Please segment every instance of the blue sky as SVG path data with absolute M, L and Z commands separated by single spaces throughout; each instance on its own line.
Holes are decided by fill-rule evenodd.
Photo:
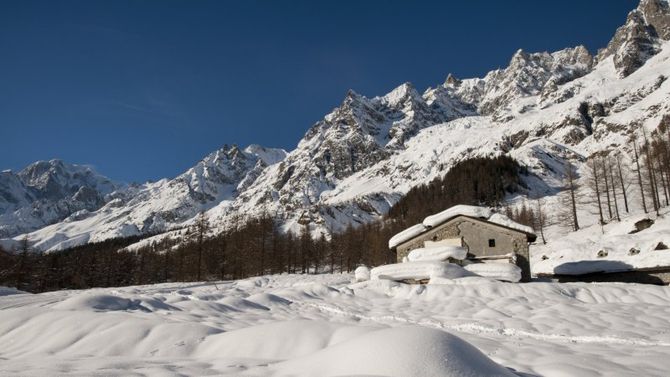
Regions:
M 638 2 L 629 0 L 577 1 L 345 1 L 94 1 L 59 1 L 3 0 L 0 6 L 0 168 L 17 170 L 36 160 L 58 158 L 74 163 L 93 165 L 99 172 L 116 180 L 140 182 L 175 176 L 224 144 L 257 144 L 292 150 L 307 129 L 340 103 L 349 87 L 367 96 L 381 95 L 410 80 L 420 91 L 443 82 L 449 71 L 462 78 L 480 76 L 492 69 L 505 66 L 518 47 L 528 51 L 552 51 L 583 43 L 592 53 L 604 46 Z

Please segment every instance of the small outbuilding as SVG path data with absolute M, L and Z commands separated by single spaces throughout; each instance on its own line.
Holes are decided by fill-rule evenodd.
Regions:
M 398 262 L 405 260 L 410 252 L 416 249 L 443 246 L 461 246 L 467 249 L 467 257 L 463 263 L 513 263 L 522 269 L 522 281 L 530 281 L 531 275 L 529 259 L 529 244 L 536 241 L 536 236 L 532 228 L 515 222 L 503 215 L 495 212 L 491 208 L 463 205 L 457 205 L 437 214 L 426 217 L 422 223 L 413 226 L 397 234 L 389 240 L 389 248 L 396 253 Z

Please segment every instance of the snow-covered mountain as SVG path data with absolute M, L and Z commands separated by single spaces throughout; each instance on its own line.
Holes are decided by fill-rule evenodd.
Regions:
M 107 194 L 103 203 L 92 209 L 83 209 L 73 213 L 59 222 L 42 228 L 27 235 L 35 247 L 40 250 L 61 249 L 76 245 L 104 240 L 110 238 L 162 232 L 179 227 L 181 223 L 218 204 L 234 200 L 240 191 L 253 182 L 267 166 L 277 163 L 285 157 L 286 152 L 280 149 L 265 148 L 257 145 L 251 145 L 243 150 L 235 146 L 226 146 L 212 153 L 182 174 L 173 179 L 163 179 L 158 182 L 127 186 Z M 13 216 L 21 219 L 22 212 L 14 211 Z M 6 246 L 11 246 L 11 242 L 5 242 Z M 24 236 L 14 237 L 18 239 Z
M 520 50 L 513 54 L 508 67 L 490 72 L 482 78 L 459 79 L 449 75 L 443 84 L 420 93 L 407 82 L 384 96 L 371 98 L 349 91 L 340 105 L 309 129 L 296 148 L 290 153 L 253 146 L 243 150 L 231 146 L 215 152 L 177 178 L 115 191 L 101 208 L 32 232 L 28 236 L 40 249 L 47 250 L 123 235 L 163 232 L 186 224 L 200 211 L 205 210 L 218 229 L 224 229 L 244 217 L 270 214 L 283 224 L 284 229 L 296 231 L 306 223 L 315 235 L 341 230 L 348 225 L 370 221 L 382 215 L 410 188 L 444 174 L 456 162 L 477 156 L 508 154 L 527 166 L 532 174 L 528 183 L 532 195 L 553 195 L 557 190 L 563 161 L 568 160 L 579 166 L 583 157 L 602 150 L 626 149 L 632 133 L 642 127 L 654 129 L 664 114 L 670 113 L 670 41 L 670 7 L 666 0 L 642 0 L 607 46 L 594 57 L 582 45 L 555 52 L 528 53 Z M 16 184 L 7 179 L 6 187 Z
M 68 164 L 59 160 L 35 162 L 17 173 L 7 170 L 0 173 L 0 237 L 6 237 L 38 229 L 52 223 L 61 221 L 74 214 L 98 210 L 105 202 L 108 194 L 122 186 L 97 173 L 91 167 Z

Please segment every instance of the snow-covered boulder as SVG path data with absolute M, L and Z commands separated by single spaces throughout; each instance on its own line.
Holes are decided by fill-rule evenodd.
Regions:
M 360 266 L 356 268 L 354 272 L 355 276 L 355 280 L 356 282 L 360 282 L 370 280 L 370 269 L 366 266 Z
M 449 257 L 457 260 L 461 260 L 465 259 L 467 255 L 467 251 L 464 247 L 454 246 L 434 246 L 436 247 L 421 248 L 410 251 L 407 257 L 409 261 L 413 262 L 416 261 L 446 261 Z
M 509 263 L 475 263 L 464 266 L 464 269 L 481 276 L 498 280 L 512 282 L 519 282 L 521 279 L 521 269 L 516 265 Z

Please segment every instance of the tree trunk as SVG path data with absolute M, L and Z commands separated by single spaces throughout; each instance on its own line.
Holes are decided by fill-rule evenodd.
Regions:
M 595 190 L 598 208 L 600 224 L 604 224 L 604 217 L 602 208 L 599 178 L 599 174 L 597 161 L 594 158 L 589 165 L 591 172 L 593 181 L 593 189 Z
M 614 175 L 612 166 L 608 160 L 607 166 L 609 170 L 609 174 L 611 181 L 612 193 L 615 211 L 617 221 L 621 221 L 618 204 L 618 201 L 616 195 L 616 187 L 614 179 Z
M 629 210 L 627 198 L 627 194 L 624 180 L 620 162 L 620 157 L 617 155 L 616 157 L 618 172 L 620 182 L 623 196 L 626 213 L 629 213 Z
M 644 187 L 641 174 L 641 168 L 639 162 L 639 155 L 636 142 L 634 141 L 633 143 L 635 159 L 636 166 L 636 170 L 641 197 L 642 204 L 644 212 L 648 214 L 648 209 L 646 204 Z
M 605 160 L 603 160 L 605 159 L 601 160 L 601 165 L 603 170 L 603 174 L 605 185 L 605 191 L 606 195 L 609 218 L 610 220 L 613 216 L 611 202 L 609 186 L 609 181 L 607 175 L 607 168 Z

